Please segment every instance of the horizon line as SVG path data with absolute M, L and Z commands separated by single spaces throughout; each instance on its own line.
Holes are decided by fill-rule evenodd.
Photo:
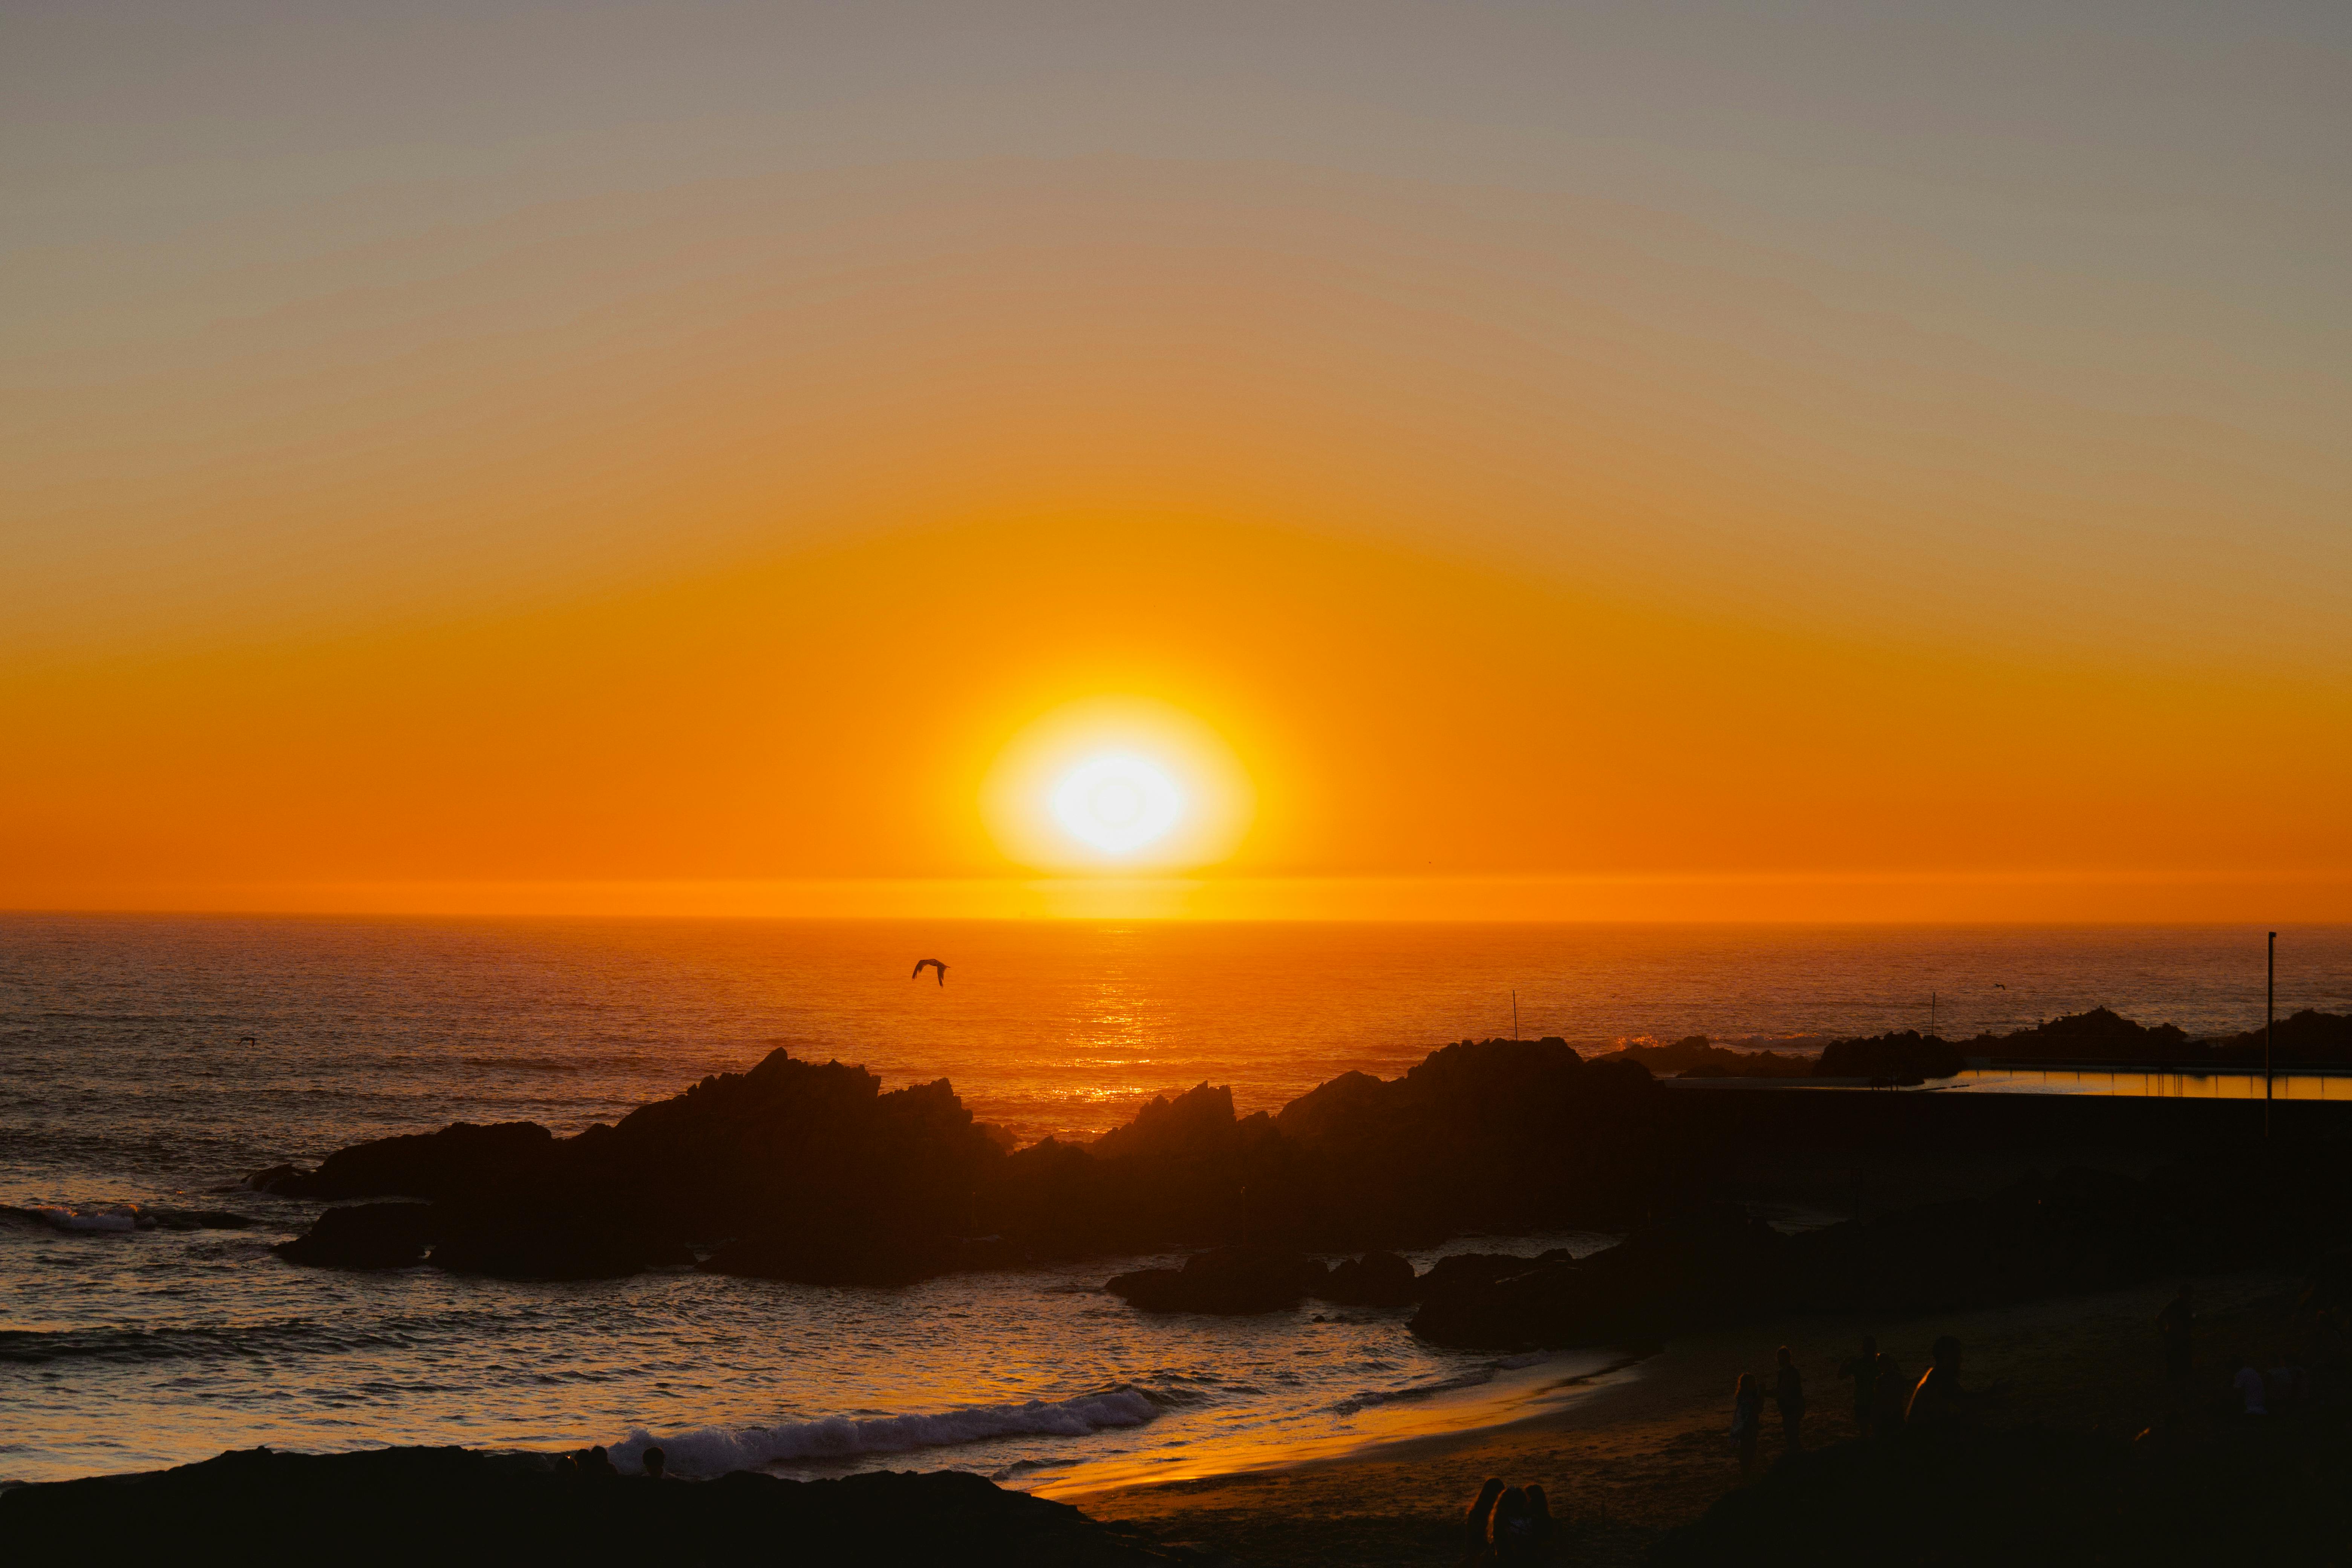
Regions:
M 0 884 L 0 911 L 11 914 L 147 914 L 541 919 L 688 919 L 1018 921 L 1089 919 L 1240 922 L 1581 924 L 2126 924 L 2343 923 L 2352 921 L 2352 871 L 2162 871 L 1680 872 L 1468 877 L 1250 877 L 864 879 L 297 879 Z

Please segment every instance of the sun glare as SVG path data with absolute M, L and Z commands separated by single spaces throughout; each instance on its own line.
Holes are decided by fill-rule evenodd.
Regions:
M 1055 786 L 1049 802 L 1055 819 L 1074 838 L 1110 855 L 1127 856 L 1162 837 L 1181 819 L 1186 803 L 1181 788 L 1150 757 L 1116 753 L 1089 758 L 1066 774 Z
M 1051 871 L 1160 872 L 1207 865 L 1231 855 L 1253 814 L 1255 795 L 1247 776 L 1223 739 L 1189 714 L 1148 699 L 1100 699 L 1056 710 L 1032 722 L 1005 747 L 992 768 L 982 803 L 991 830 L 1008 856 L 1024 864 Z

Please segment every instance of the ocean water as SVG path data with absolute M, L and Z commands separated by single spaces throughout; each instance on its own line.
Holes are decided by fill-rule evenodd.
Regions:
M 21 1215 L 0 1226 L 0 1479 L 40 1479 L 171 1464 L 254 1443 L 318 1449 L 393 1441 L 533 1447 L 664 1443 L 688 1474 L 759 1463 L 788 1474 L 950 1464 L 1063 1489 L 1087 1477 L 1202 1473 L 1427 1427 L 1500 1419 L 1601 1364 L 1606 1354 L 1508 1363 L 1417 1345 L 1398 1313 L 1308 1307 L 1246 1321 L 1144 1318 L 1090 1288 L 1133 1260 L 941 1280 L 899 1291 L 831 1289 L 671 1272 L 593 1284 L 513 1284 L 412 1270 L 361 1275 L 284 1266 L 267 1248 L 307 1226 L 314 1206 L 216 1189 L 263 1165 L 452 1121 L 531 1118 L 566 1133 L 782 1047 L 868 1065 L 891 1087 L 947 1076 L 977 1114 L 1030 1138 L 1099 1132 L 1158 1090 L 1229 1082 L 1243 1110 L 1272 1107 L 1351 1068 L 1393 1076 L 1446 1040 L 1510 1033 L 1548 1033 L 1589 1047 L 1693 1033 L 1784 1049 L 1929 1021 L 1953 1035 L 2016 1026 L 2097 1004 L 2203 1034 L 2248 1027 L 2263 1016 L 2262 933 L 2242 929 L 1412 927 L 1084 923 L 497 922 L 0 916 L 0 1205 L 91 1213 L 110 1204 L 236 1209 L 258 1222 L 250 1231 L 66 1231 Z M 2352 1008 L 2352 930 L 2322 927 L 2282 935 L 2279 1007 Z M 946 984 L 908 977 L 917 956 L 947 960 Z M 1523 1239 L 1510 1250 L 1606 1244 L 1582 1237 Z

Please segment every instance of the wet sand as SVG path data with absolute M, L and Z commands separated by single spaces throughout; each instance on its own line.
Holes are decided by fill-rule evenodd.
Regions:
M 1695 1518 L 1740 1480 L 1727 1433 L 1732 1386 L 1740 1371 L 1769 1372 L 1778 1345 L 1789 1344 L 1806 1379 L 1808 1438 L 1830 1442 L 1853 1435 L 1850 1387 L 1835 1373 L 1867 1331 L 1911 1377 L 1924 1371 L 1932 1341 L 1948 1331 L 1964 1341 L 1969 1385 L 2005 1384 L 2000 1418 L 2132 1433 L 2160 1409 L 2164 1394 L 2154 1319 L 2178 1282 L 2169 1280 L 2122 1290 L 1989 1310 L 1878 1321 L 1819 1315 L 1683 1338 L 1629 1371 L 1604 1376 L 1573 1404 L 1510 1426 L 1380 1445 L 1348 1456 L 1240 1475 L 1056 1496 L 1100 1520 L 1132 1521 L 1162 1540 L 1212 1546 L 1262 1568 L 1310 1564 L 1453 1564 L 1460 1556 L 1459 1518 L 1486 1476 L 1543 1484 L 1565 1523 L 1560 1555 L 1580 1563 L 1633 1563 L 1668 1529 Z M 2263 1339 L 2298 1284 L 2283 1274 L 2246 1274 L 2199 1281 L 2200 1384 L 2220 1393 L 2221 1347 Z M 1766 1459 L 1780 1450 L 1777 1415 L 1768 1406 Z

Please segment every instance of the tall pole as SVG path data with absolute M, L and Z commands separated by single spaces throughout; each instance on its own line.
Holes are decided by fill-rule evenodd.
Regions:
M 1513 1022 L 1512 1037 L 1515 1041 L 1519 1038 L 1518 1012 L 1515 988 L 1511 993 L 1512 1002 Z
M 2270 1102 L 2273 1098 L 2273 1060 L 2272 1047 L 2274 1020 L 2275 976 L 2275 946 L 2277 931 L 2269 931 L 2266 946 L 2266 1014 L 2264 1037 L 2265 1092 L 2265 1134 L 2267 1138 L 2270 1129 Z

